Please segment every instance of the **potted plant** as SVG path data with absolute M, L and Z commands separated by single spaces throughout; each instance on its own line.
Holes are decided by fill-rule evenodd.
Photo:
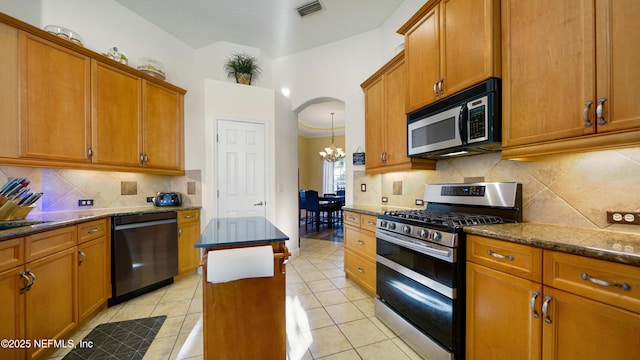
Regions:
M 244 53 L 236 53 L 228 57 L 224 67 L 224 68 L 229 78 L 235 78 L 237 83 L 250 85 L 253 77 L 257 78 L 261 74 L 261 69 L 256 58 Z

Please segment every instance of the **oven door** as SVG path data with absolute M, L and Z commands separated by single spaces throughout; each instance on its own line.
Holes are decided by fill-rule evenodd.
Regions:
M 420 247 L 416 248 L 410 240 L 398 234 L 391 235 L 380 229 L 376 232 L 377 242 L 376 289 L 381 301 L 422 332 L 448 350 L 458 354 L 462 351 L 464 327 L 459 325 L 464 318 L 464 304 L 458 296 L 456 286 L 458 279 L 458 263 L 447 261 L 433 257 L 422 251 Z M 448 249 L 453 257 L 453 249 Z
M 447 110 L 433 114 L 409 123 L 407 128 L 408 156 L 413 156 L 423 154 L 429 152 L 460 146 L 464 143 L 461 138 L 458 124 L 461 106 L 456 106 Z

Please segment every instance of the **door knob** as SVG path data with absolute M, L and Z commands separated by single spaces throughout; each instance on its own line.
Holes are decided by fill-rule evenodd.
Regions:
M 262 206 L 264 205 L 263 201 L 261 201 L 259 202 L 252 205 L 254 206 Z

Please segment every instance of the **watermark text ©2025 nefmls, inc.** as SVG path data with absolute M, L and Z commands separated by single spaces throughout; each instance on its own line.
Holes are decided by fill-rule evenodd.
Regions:
M 93 341 L 82 340 L 78 343 L 71 339 L 67 340 L 59 339 L 2 339 L 0 342 L 0 348 L 5 349 L 20 349 L 43 348 L 93 348 L 94 345 Z

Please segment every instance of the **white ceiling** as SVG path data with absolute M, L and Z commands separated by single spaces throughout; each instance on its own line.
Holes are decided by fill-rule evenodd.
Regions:
M 115 0 L 122 5 L 196 49 L 204 47 L 223 41 L 261 49 L 273 59 L 336 41 L 380 27 L 404 0 L 319 0 L 324 9 L 301 18 L 296 8 L 313 0 L 189 0 L 185 1 L 169 0 Z M 313 103 L 298 114 L 299 126 L 299 133 L 306 137 L 331 136 L 331 112 L 335 112 L 334 125 L 336 135 L 344 134 L 344 103 L 336 101 Z

